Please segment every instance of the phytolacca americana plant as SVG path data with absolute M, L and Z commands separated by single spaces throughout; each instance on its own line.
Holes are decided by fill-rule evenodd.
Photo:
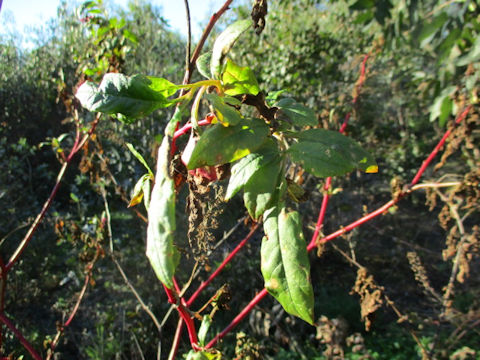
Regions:
M 213 167 L 231 163 L 231 173 L 226 192 L 226 201 L 242 190 L 245 207 L 254 221 L 262 219 L 265 234 L 261 249 L 261 268 L 266 288 L 282 305 L 286 311 L 312 324 L 314 299 L 310 276 L 310 266 L 299 213 L 288 209 L 289 195 L 294 192 L 286 178 L 287 168 L 292 163 L 298 164 L 306 171 L 318 177 L 339 176 L 356 169 L 376 173 L 377 166 L 372 156 L 352 140 L 336 132 L 317 128 L 318 121 L 313 111 L 289 98 L 265 100 L 252 70 L 238 65 L 226 56 L 237 38 L 251 27 L 251 20 L 241 20 L 229 26 L 215 41 L 212 51 L 201 56 L 197 62 L 197 68 L 206 80 L 184 85 L 176 85 L 162 78 L 137 75 L 130 77 L 119 74 L 106 74 L 99 86 L 88 82 L 81 86 L 76 95 L 86 109 L 113 115 L 123 122 L 130 123 L 160 108 L 176 106 L 175 112 L 165 129 L 165 136 L 158 152 L 156 175 L 150 170 L 136 184 L 131 206 L 143 200 L 148 211 L 147 255 L 156 274 L 170 294 L 175 294 L 174 276 L 180 257 L 174 242 L 176 196 L 174 175 L 170 172 L 176 137 L 192 132 L 183 156 L 187 169 L 212 181 L 216 179 L 212 174 Z M 201 100 L 206 100 L 213 114 L 200 121 Z M 248 105 L 258 109 L 259 117 L 247 117 L 243 111 Z M 175 131 L 187 116 L 190 120 L 179 130 Z M 182 97 L 173 97 L 180 89 L 184 89 Z M 136 156 L 148 167 L 142 157 L 132 148 Z M 155 184 L 150 195 L 150 181 Z

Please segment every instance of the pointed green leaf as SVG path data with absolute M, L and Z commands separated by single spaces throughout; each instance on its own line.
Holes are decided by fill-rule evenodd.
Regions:
M 205 346 L 207 333 L 212 323 L 212 318 L 208 315 L 204 315 L 202 321 L 201 325 L 198 332 L 198 338 L 199 344 L 201 347 Z
M 210 63 L 212 55 L 212 51 L 209 51 L 199 56 L 196 62 L 197 69 L 201 75 L 208 79 L 210 79 Z
M 180 88 L 181 87 L 175 84 L 174 84 L 167 80 L 163 78 L 149 76 L 146 78 L 150 81 L 149 88 L 154 91 L 159 93 L 165 97 L 166 98 L 167 98 L 174 95 Z
M 316 176 L 321 177 L 336 176 L 345 174 L 357 168 L 368 173 L 373 173 L 378 171 L 378 167 L 373 157 L 359 145 L 351 139 L 343 135 L 338 132 L 321 129 L 311 129 L 306 131 L 290 134 L 289 136 L 297 138 L 298 142 L 293 144 L 287 151 L 293 161 L 301 164 L 305 170 Z
M 205 131 L 201 136 L 193 151 L 188 165 L 188 169 L 193 169 L 209 165 L 214 165 L 223 164 L 235 161 L 257 150 L 264 142 L 270 130 L 263 120 L 253 118 L 253 119 L 245 118 L 239 125 L 225 127 L 221 124 L 215 124 Z
M 159 280 L 168 288 L 173 288 L 173 277 L 179 261 L 179 254 L 174 244 L 174 232 L 176 228 L 175 213 L 175 198 L 174 181 L 169 175 L 168 171 L 170 146 L 168 137 L 165 137 L 158 151 L 157 168 L 155 178 L 155 184 L 152 191 L 150 204 L 148 212 L 147 241 L 147 247 L 146 254 Z
M 84 107 L 90 111 L 96 111 L 111 114 L 121 114 L 126 122 L 131 122 L 136 118 L 147 115 L 157 109 L 170 106 L 176 102 L 165 97 L 172 93 L 173 89 L 169 84 L 173 85 L 165 80 L 164 82 L 157 78 L 150 79 L 142 75 L 137 75 L 130 77 L 116 73 L 108 73 L 103 78 L 98 88 L 92 82 L 86 82 L 78 89 L 76 96 Z M 162 87 L 162 82 L 165 87 Z
M 290 121 L 292 125 L 301 126 L 317 126 L 318 122 L 317 118 L 313 110 L 297 102 L 291 98 L 283 98 L 274 105 L 279 108 L 283 113 Z
M 226 66 L 222 76 L 222 80 L 225 88 L 225 92 L 227 95 L 234 96 L 244 94 L 248 94 L 257 95 L 260 90 L 258 86 L 258 83 L 252 70 L 248 67 L 241 67 L 234 63 L 232 60 L 228 59 L 226 63 Z
M 212 52 L 212 56 L 210 64 L 210 68 L 211 74 L 213 78 L 220 78 L 223 61 L 225 56 L 230 50 L 236 41 L 240 36 L 245 31 L 252 26 L 252 20 L 247 19 L 237 21 L 226 28 L 217 38 L 214 44 Z
M 257 219 L 271 206 L 272 202 L 275 198 L 277 187 L 284 175 L 282 171 L 282 158 L 278 156 L 273 159 L 273 161 L 258 169 L 244 186 L 244 204 L 252 218 Z
M 207 100 L 211 103 L 215 110 L 218 119 L 225 125 L 236 125 L 244 118 L 239 111 L 227 103 L 229 99 L 224 97 L 221 97 L 214 93 L 206 95 Z M 235 98 L 230 98 L 233 99 L 237 101 Z
M 300 218 L 298 212 L 289 212 L 282 206 L 269 209 L 265 215 L 264 228 L 266 236 L 262 241 L 261 252 L 261 269 L 265 282 L 265 287 L 271 295 L 275 297 L 287 312 L 304 320 L 313 325 L 314 317 L 313 311 L 314 303 L 314 297 L 310 277 L 310 265 Z
M 126 143 L 127 148 L 128 148 L 137 159 L 138 160 L 142 163 L 147 170 L 151 177 L 153 178 L 153 171 L 152 171 L 143 157 L 134 147 L 131 143 Z
M 257 171 L 275 159 L 275 158 L 280 156 L 277 144 L 271 139 L 267 139 L 263 145 L 254 153 L 252 153 L 244 157 L 234 164 L 231 169 L 231 174 L 225 197 L 226 200 L 231 199 L 249 180 L 255 173 Z

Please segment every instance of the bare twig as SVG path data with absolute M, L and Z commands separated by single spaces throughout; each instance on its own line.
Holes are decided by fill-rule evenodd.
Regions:
M 186 57 L 186 72 L 189 71 L 191 52 L 191 22 L 189 5 L 188 0 L 184 0 L 185 12 L 186 12 L 187 28 L 187 36 Z

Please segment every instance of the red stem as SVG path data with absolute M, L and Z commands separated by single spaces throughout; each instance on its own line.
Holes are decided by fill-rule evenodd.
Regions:
M 172 345 L 171 350 L 169 357 L 169 359 L 175 359 L 176 354 L 177 354 L 180 343 L 181 336 L 183 329 L 184 322 L 182 318 L 180 318 L 177 324 L 177 326 Z
M 38 214 L 30 228 L 5 267 L 5 272 L 8 272 L 11 268 L 18 260 L 28 245 L 37 229 L 51 205 L 57 193 L 67 168 L 70 164 L 74 156 L 88 139 L 95 129 L 101 115 L 97 115 L 96 119 L 92 123 L 88 132 L 81 141 L 78 140 L 80 136 L 76 136 L 75 143 L 66 161 L 62 166 L 57 176 L 56 184 L 54 186 L 48 198 L 44 204 L 40 213 Z
M 42 360 L 41 356 L 36 352 L 30 343 L 26 340 L 22 334 L 5 315 L 4 313 L 0 313 L 0 321 L 4 323 L 14 334 L 18 339 L 20 342 L 35 360 Z
M 224 268 L 235 256 L 243 247 L 253 235 L 258 228 L 259 224 L 255 224 L 255 225 L 248 234 L 235 248 L 224 260 L 220 265 L 210 276 L 206 281 L 201 283 L 197 290 L 194 293 L 187 302 L 187 306 L 191 306 L 196 299 L 199 295 L 210 283 Z
M 464 110 L 457 118 L 455 122 L 454 126 L 447 130 L 442 138 L 434 149 L 426 160 L 422 164 L 420 168 L 412 181 L 411 180 L 410 187 L 416 184 L 440 149 L 444 144 L 446 140 L 456 125 L 463 121 L 472 107 L 472 105 L 468 105 Z
M 234 319 L 223 331 L 215 336 L 215 338 L 210 341 L 205 347 L 205 349 L 209 349 L 213 347 L 216 343 L 232 330 L 235 326 L 239 324 L 252 309 L 268 294 L 267 290 L 263 288 L 250 302 Z
M 174 134 L 173 140 L 175 141 L 177 138 L 186 134 L 191 130 L 193 126 L 191 123 L 186 123 L 181 129 L 177 130 Z M 206 119 L 199 121 L 198 124 L 200 126 L 205 126 L 210 124 L 211 122 L 210 120 Z

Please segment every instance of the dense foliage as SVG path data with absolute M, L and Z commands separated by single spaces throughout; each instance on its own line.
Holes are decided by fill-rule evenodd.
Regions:
M 267 242 L 259 229 L 220 277 L 200 297 L 194 309 L 204 306 L 202 326 L 212 317 L 212 324 L 199 331 L 200 345 L 222 330 L 264 285 L 277 300 L 266 298 L 212 353 L 201 356 L 246 359 L 312 359 L 317 358 L 388 359 L 435 358 L 472 359 L 480 355 L 478 324 L 480 317 L 478 266 L 480 154 L 478 148 L 478 74 L 480 70 L 480 7 L 473 1 L 427 1 L 393 0 L 323 1 L 298 0 L 270 2 L 264 30 L 257 37 L 248 22 L 238 23 L 216 53 L 214 35 L 206 48 L 219 56 L 202 56 L 187 95 L 204 119 L 197 131 L 201 135 L 185 165 L 190 169 L 212 166 L 195 174 L 207 183 L 190 181 L 188 188 L 163 180 L 161 171 L 152 171 L 168 120 L 190 117 L 190 106 L 183 114 L 173 111 L 185 66 L 185 39 L 170 31 L 158 8 L 146 3 L 131 3 L 127 9 L 107 10 L 101 2 L 86 2 L 80 9 L 60 8 L 58 20 L 32 50 L 20 49 L 13 39 L 0 39 L 0 197 L 2 204 L 0 255 L 6 263 L 44 203 L 75 141 L 75 133 L 90 129 L 97 116 L 82 109 L 74 93 L 89 110 L 106 112 L 92 136 L 78 152 L 66 174 L 52 208 L 19 261 L 10 271 L 1 308 L 36 350 L 46 356 L 57 332 L 70 314 L 85 278 L 89 288 L 72 323 L 65 330 L 54 352 L 61 358 L 98 359 L 167 357 L 177 321 L 167 315 L 161 325 L 152 320 L 156 315 L 160 321 L 170 308 L 158 278 L 170 289 L 174 271 L 180 284 L 202 282 L 250 230 L 252 221 L 262 219 Z M 327 235 L 398 196 L 454 119 L 470 104 L 468 116 L 453 132 L 437 165 L 425 174 L 426 190 L 416 190 L 381 217 L 330 243 L 319 246 L 316 256 L 304 253 L 305 239 L 291 234 L 303 233 L 308 240 L 314 231 L 327 177 L 350 173 L 333 181 L 330 204 L 321 233 Z M 4 330 L 0 352 L 15 359 L 27 352 L 13 333 Z M 166 265 L 145 246 L 146 233 L 167 238 Z M 251 4 L 234 4 L 234 9 L 224 15 L 220 28 L 250 17 Z M 146 226 L 146 217 L 174 218 L 175 238 Z M 312 268 L 288 274 L 290 260 L 277 260 L 293 253 Z M 140 205 L 142 197 L 147 207 L 153 202 L 166 203 L 167 214 L 153 214 Z M 316 155 L 327 147 L 336 157 L 333 164 Z M 337 133 L 346 116 L 351 117 L 346 132 L 354 141 Z M 192 94 L 205 86 L 205 102 L 197 105 Z M 142 93 L 141 107 L 124 99 Z M 187 173 L 179 158 L 172 159 L 176 171 Z M 297 288 L 281 288 L 292 279 L 303 284 Z M 179 353 L 187 354 L 190 349 L 186 335 Z M 187 140 L 179 137 L 176 145 L 187 152 Z M 376 158 L 379 174 L 361 173 L 375 165 Z M 152 178 L 158 187 L 149 198 Z M 359 80 L 362 65 L 367 67 L 363 80 Z M 234 226 L 235 232 L 220 239 Z M 344 151 L 334 154 L 339 143 Z M 226 305 L 217 299 L 231 298 Z M 210 126 L 213 116 L 220 122 Z M 266 110 L 279 109 L 275 116 Z M 232 162 L 231 168 L 217 166 Z M 182 259 L 178 269 L 178 248 Z M 224 62 L 225 48 L 230 59 Z

